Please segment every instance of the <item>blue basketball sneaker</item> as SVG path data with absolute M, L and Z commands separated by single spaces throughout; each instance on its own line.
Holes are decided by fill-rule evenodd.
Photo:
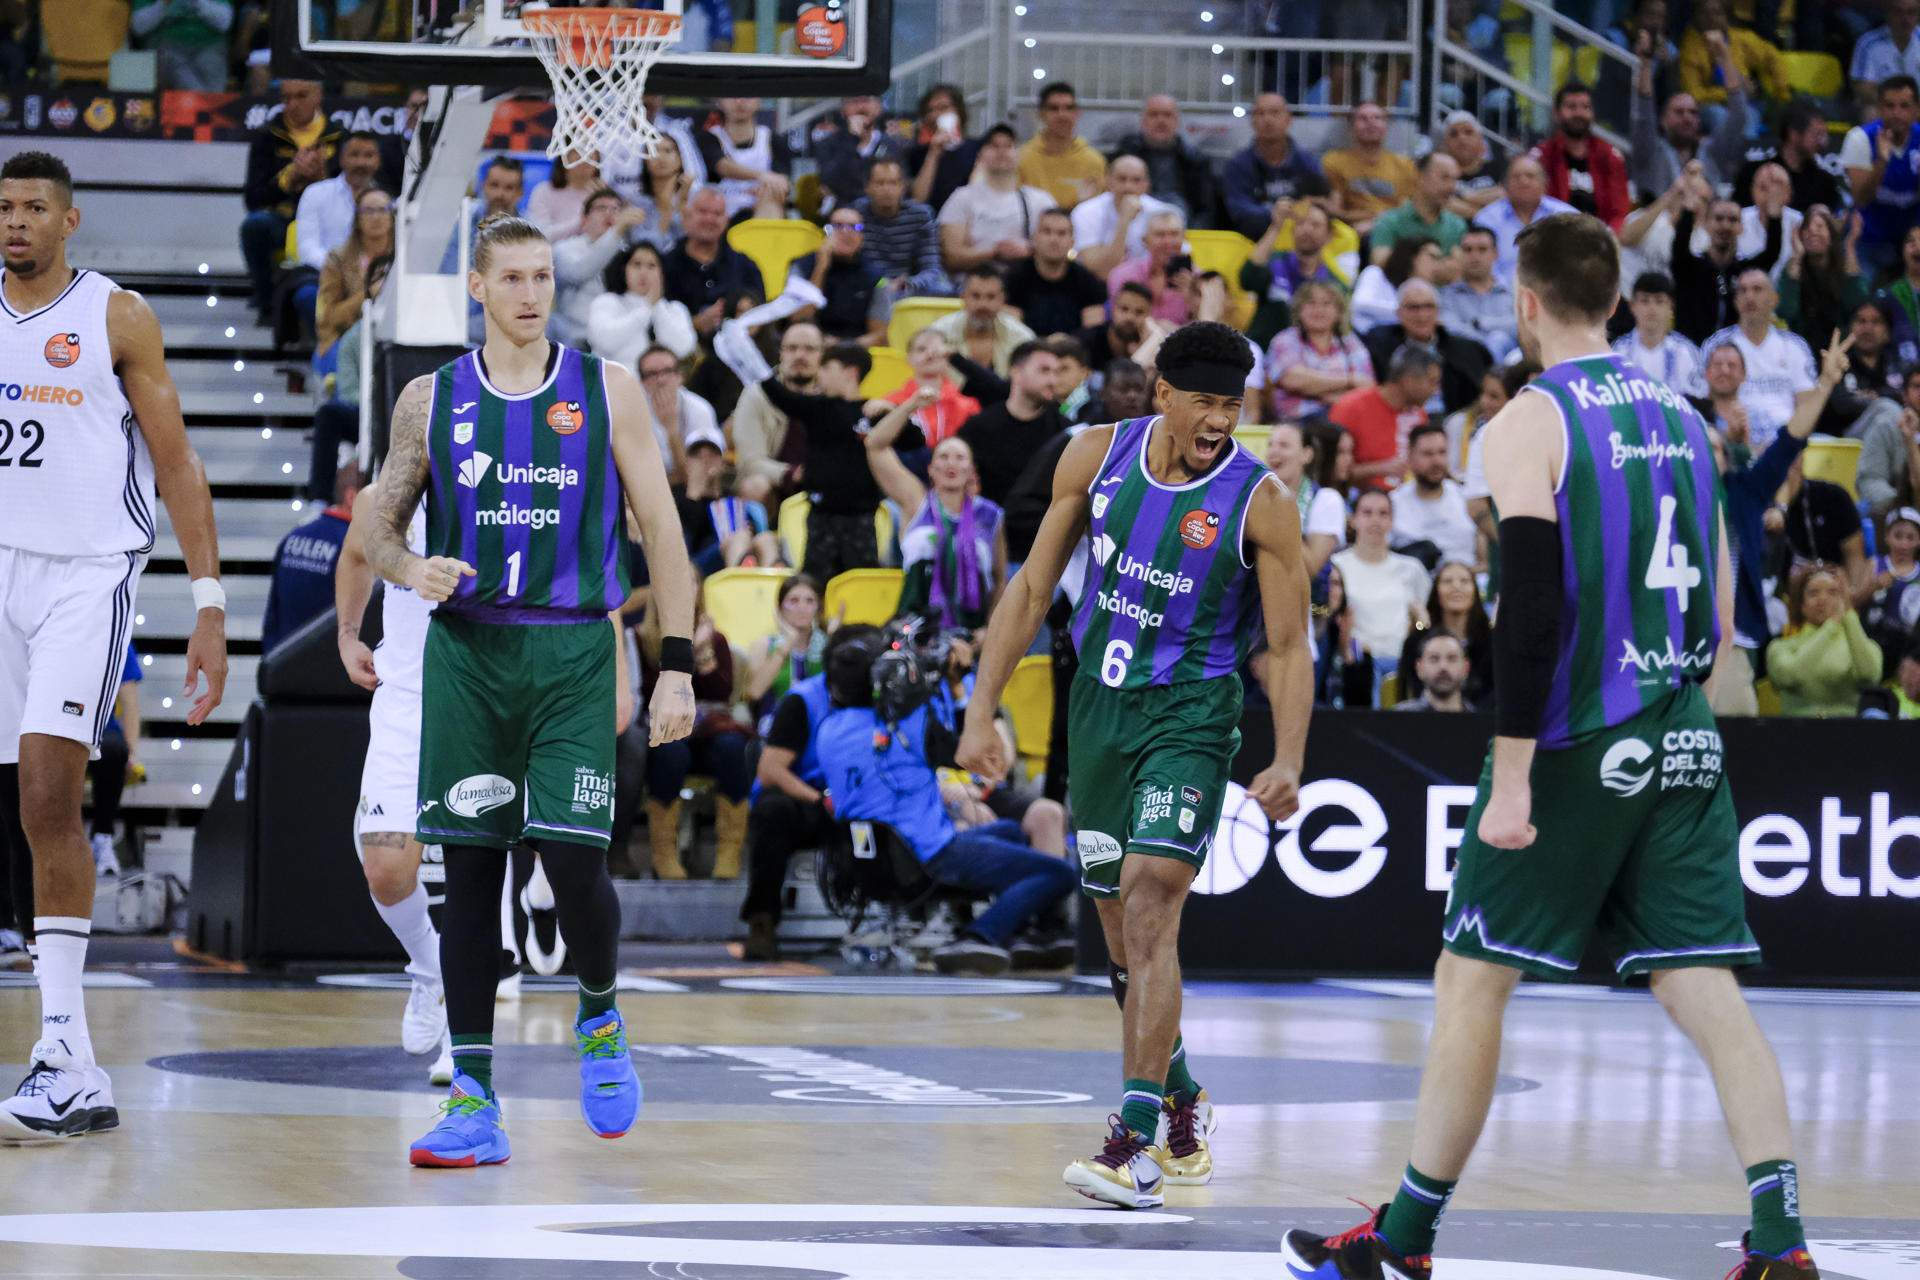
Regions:
M 433 1129 L 410 1146 L 409 1157 L 412 1166 L 427 1168 L 461 1168 L 506 1163 L 510 1157 L 510 1147 L 497 1100 L 487 1096 L 485 1089 L 470 1077 L 463 1074 L 455 1076 L 448 1099 L 441 1104 L 442 1119 Z
M 617 1009 L 576 1026 L 576 1040 L 581 1056 L 581 1112 L 589 1128 L 599 1137 L 610 1139 L 622 1137 L 634 1123 L 642 1098 L 642 1088 L 630 1056 L 623 1022 Z

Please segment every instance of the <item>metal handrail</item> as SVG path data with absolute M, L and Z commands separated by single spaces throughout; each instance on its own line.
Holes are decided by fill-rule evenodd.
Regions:
M 1537 106 L 1551 106 L 1552 95 L 1542 91 L 1529 82 L 1521 81 L 1461 46 L 1443 42 L 1437 45 L 1436 52 L 1461 63 L 1477 73 L 1513 91 Z M 1626 155 L 1629 149 L 1627 139 L 1596 121 L 1593 126 L 1593 133 Z M 1436 74 L 1440 59 L 1436 58 Z

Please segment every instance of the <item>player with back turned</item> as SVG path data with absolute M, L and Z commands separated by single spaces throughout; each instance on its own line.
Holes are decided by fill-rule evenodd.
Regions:
M 468 289 L 485 314 L 486 344 L 406 386 L 396 406 L 376 515 L 366 528 L 365 557 L 380 575 L 437 604 L 428 627 L 423 668 L 417 838 L 445 852 L 442 970 L 455 1076 L 441 1123 L 409 1149 L 417 1167 L 458 1167 L 506 1162 L 510 1148 L 492 1083 L 492 1027 L 506 850 L 517 841 L 538 850 L 580 980 L 576 1040 L 581 1057 L 581 1112 L 597 1137 L 622 1137 L 636 1118 L 641 1093 L 614 998 L 620 908 L 607 872 L 616 730 L 616 638 L 607 616 L 626 599 L 624 505 L 637 512 L 666 633 L 649 722 L 654 744 L 681 738 L 692 728 L 692 575 L 647 406 L 631 371 L 551 342 L 545 336 L 555 289 L 552 247 L 537 226 L 508 214 L 485 220 L 475 238 Z M 427 556 L 408 549 L 408 522 L 425 496 Z
M 1277 480 L 1233 438 L 1252 354 L 1243 336 L 1223 324 L 1202 321 L 1180 328 L 1159 348 L 1155 415 L 1089 429 L 1069 443 L 1055 470 L 1052 499 L 1028 559 L 1007 587 L 991 619 L 958 757 L 961 766 L 999 777 L 1005 760 L 991 717 L 1015 663 L 1030 646 L 1076 543 L 1086 540 L 1088 581 L 1071 627 L 1081 663 L 1071 693 L 1067 736 L 1082 889 L 1095 901 L 1111 961 L 1110 979 L 1123 1016 L 1124 1102 L 1100 1154 L 1070 1164 L 1063 1179 L 1084 1196 L 1130 1209 L 1159 1206 L 1162 1183 L 1197 1184 L 1211 1179 L 1210 1106 L 1188 1067 L 1179 1033 L 1181 990 L 1177 947 L 1183 903 L 1209 849 L 1238 744 L 1243 692 L 1237 673 L 1264 629 L 1270 647 L 1265 686 L 1274 717 L 1274 759 L 1247 788 L 1271 819 L 1294 813 L 1313 694 L 1306 637 L 1308 597 L 1298 507 Z
M 1609 352 L 1605 329 L 1618 298 L 1618 250 L 1606 225 L 1587 215 L 1564 214 L 1539 221 L 1519 236 L 1516 308 L 1521 346 L 1545 371 L 1486 426 L 1485 471 L 1500 522 L 1503 591 L 1495 643 L 1497 723 L 1447 904 L 1434 1017 L 1409 1163 L 1395 1197 L 1366 1223 L 1333 1238 L 1288 1232 L 1282 1258 L 1298 1280 L 1421 1280 L 1432 1275 L 1435 1232 L 1489 1113 L 1497 1073 L 1504 1008 L 1521 974 L 1570 980 L 1595 934 L 1608 946 L 1620 976 L 1647 975 L 1655 996 L 1708 1062 L 1748 1184 L 1753 1221 L 1731 1280 L 1811 1280 L 1818 1275 L 1806 1245 L 1780 1069 L 1730 970 L 1760 959 L 1745 920 L 1735 812 L 1704 684 L 1733 631 L 1733 584 L 1716 470 L 1705 425 L 1680 393 Z

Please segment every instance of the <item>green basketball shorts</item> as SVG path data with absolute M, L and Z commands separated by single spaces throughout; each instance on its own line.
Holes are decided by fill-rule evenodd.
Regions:
M 1171 857 L 1200 868 L 1207 857 L 1238 743 L 1243 691 L 1237 675 L 1138 689 L 1112 689 L 1099 684 L 1083 670 L 1070 689 L 1068 735 L 1070 794 L 1083 892 L 1094 898 L 1117 898 L 1123 861 L 1130 854 Z
M 1619 977 L 1667 968 L 1757 963 L 1760 952 L 1747 926 L 1738 857 L 1738 829 L 1719 736 L 1703 690 L 1691 683 L 1634 717 L 1574 747 L 1537 753 L 1531 770 L 1532 818 L 1538 838 L 1527 850 L 1498 850 L 1480 843 L 1476 831 L 1491 785 L 1491 752 L 1482 774 L 1447 905 L 1444 939 L 1448 951 L 1548 978 L 1571 979 L 1596 932 L 1611 954 Z
M 610 842 L 615 751 L 615 655 L 613 629 L 605 619 L 548 625 L 518 625 L 478 622 L 436 612 L 429 627 L 425 648 L 417 837 L 424 844 L 456 844 L 503 848 L 522 839 L 566 841 L 605 848 Z

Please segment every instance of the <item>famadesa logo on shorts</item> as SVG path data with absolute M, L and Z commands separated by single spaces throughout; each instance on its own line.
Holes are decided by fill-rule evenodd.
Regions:
M 1103 832 L 1082 830 L 1076 833 L 1076 848 L 1083 867 L 1092 867 L 1118 861 L 1123 857 L 1123 848 L 1115 838 Z
M 1639 738 L 1626 738 L 1614 744 L 1605 754 L 1600 764 L 1600 780 L 1605 787 L 1623 796 L 1629 797 L 1639 794 L 1650 782 L 1654 771 L 1650 767 L 1637 772 L 1631 766 L 1644 765 L 1653 755 L 1653 749 Z
M 446 792 L 445 801 L 449 810 L 462 817 L 475 818 L 513 802 L 517 796 L 517 784 L 495 773 L 469 776 L 457 782 Z

